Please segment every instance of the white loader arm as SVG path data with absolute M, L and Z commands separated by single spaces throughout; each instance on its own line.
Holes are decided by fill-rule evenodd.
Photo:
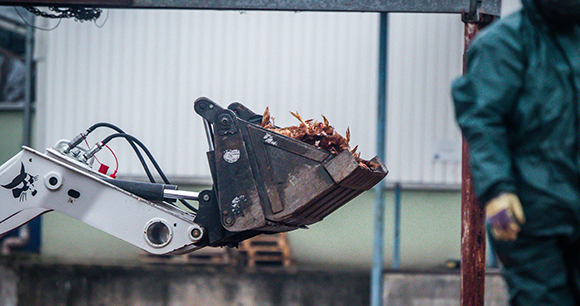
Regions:
M 195 245 L 203 235 L 203 228 L 194 222 L 194 215 L 162 201 L 153 203 L 108 183 L 105 176 L 52 149 L 48 149 L 46 155 L 26 147 L 23 150 L 0 167 L 0 235 L 18 227 L 46 212 L 57 211 L 106 232 L 153 254 L 163 254 L 189 252 L 200 247 Z
M 209 146 L 207 154 L 213 183 L 212 189 L 196 193 L 177 190 L 177 186 L 171 185 L 146 147 L 136 138 L 109 123 L 97 123 L 70 141 L 62 140 L 44 154 L 24 146 L 22 151 L 0 167 L 0 236 L 46 212 L 57 211 L 117 237 L 153 254 L 186 253 L 203 247 L 235 246 L 241 241 L 263 233 L 284 232 L 306 227 L 320 221 L 355 197 L 379 183 L 389 172 L 377 156 L 368 162 L 370 166 L 362 166 L 348 149 L 336 154 L 274 132 L 254 123 L 263 121 L 261 117 L 239 103 L 233 103 L 225 110 L 209 99 L 201 97 L 194 104 L 194 109 L 203 119 Z M 90 165 L 95 154 L 111 140 L 121 137 L 129 141 L 139 158 L 151 182 L 155 182 L 135 143 L 145 152 L 166 184 L 150 183 L 112 179 L 92 169 Z M 118 133 L 109 135 L 90 149 L 77 147 L 97 126 L 115 129 Z M 170 203 L 179 198 L 188 211 Z M 198 208 L 191 206 L 185 199 L 198 201 Z

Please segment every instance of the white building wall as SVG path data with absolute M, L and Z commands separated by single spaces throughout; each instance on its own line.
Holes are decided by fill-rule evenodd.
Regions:
M 451 81 L 460 75 L 462 67 L 463 41 L 463 24 L 457 15 L 411 14 L 393 14 L 390 20 L 388 109 L 387 152 L 387 165 L 391 171 L 389 181 L 421 185 L 456 185 L 460 184 L 461 156 L 461 135 L 455 123 L 453 108 L 450 95 Z
M 207 144 L 201 119 L 193 110 L 192 105 L 196 97 L 207 96 L 224 107 L 237 100 L 259 113 L 269 106 L 278 126 L 286 126 L 298 123 L 288 112 L 296 111 L 305 117 L 320 120 L 323 113 L 341 133 L 350 127 L 352 145 L 358 145 L 365 159 L 375 155 L 379 14 L 367 13 L 261 12 L 137 10 L 109 10 L 96 24 L 63 20 L 53 31 L 38 31 L 38 104 L 37 147 L 51 146 L 61 138 L 71 138 L 95 122 L 105 121 L 114 123 L 140 139 L 148 146 L 168 175 L 178 180 L 200 180 L 208 182 L 209 172 L 205 155 Z M 390 171 L 387 181 L 424 185 L 457 185 L 460 181 L 459 151 L 460 137 L 453 119 L 449 92 L 451 80 L 461 72 L 463 26 L 458 15 L 390 14 L 387 164 Z M 130 148 L 119 139 L 110 143 L 120 159 L 120 175 L 144 175 Z M 104 152 L 97 156 L 109 166 L 115 162 Z M 50 28 L 57 22 L 38 19 L 38 26 Z M 110 133 L 101 131 L 88 139 L 93 143 Z

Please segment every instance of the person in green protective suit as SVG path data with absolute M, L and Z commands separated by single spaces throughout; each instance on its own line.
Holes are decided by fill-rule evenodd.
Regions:
M 475 192 L 479 203 L 485 207 L 488 228 L 492 245 L 503 265 L 503 274 L 508 286 L 511 305 L 552 305 L 565 306 L 580 305 L 580 0 L 522 0 L 523 9 L 491 24 L 475 38 L 468 50 L 466 73 L 453 82 L 452 91 L 457 121 L 470 148 L 470 160 Z

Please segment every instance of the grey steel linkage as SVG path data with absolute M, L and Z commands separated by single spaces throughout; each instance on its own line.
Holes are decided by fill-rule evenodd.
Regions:
M 212 130 L 211 125 L 207 119 L 203 119 L 204 127 L 206 133 L 206 137 L 208 142 L 209 151 L 215 151 L 213 139 L 213 134 Z
M 415 1 L 403 0 L 328 0 L 324 1 L 302 0 L 280 0 L 276 1 L 266 0 L 240 0 L 234 1 L 212 0 L 92 0 L 62 0 L 58 1 L 50 0 L 25 0 L 21 1 L 0 1 L 0 5 L 32 5 L 37 6 L 60 5 L 64 6 L 71 5 L 108 8 L 112 7 L 121 8 L 144 8 L 167 9 L 207 9 L 230 10 L 266 10 L 289 11 L 330 11 L 353 12 L 404 12 L 427 13 L 455 13 L 470 12 L 475 0 L 419 0 Z M 501 0 L 483 0 L 479 12 L 492 15 L 499 15 L 501 7 Z
M 162 8 L 166 7 L 177 8 L 212 9 L 247 10 L 277 10 L 300 11 L 324 11 L 379 12 L 411 12 L 434 13 L 459 13 L 468 11 L 472 5 L 471 0 L 424 0 L 420 1 L 398 0 L 338 0 L 330 1 L 294 0 L 284 0 L 275 1 L 267 0 L 244 0 L 232 1 L 210 0 L 175 0 L 171 1 L 153 0 L 134 0 L 132 5 L 136 7 L 153 7 Z M 483 1 L 481 9 L 483 13 L 498 15 L 501 7 L 501 0 L 493 0 L 491 1 Z

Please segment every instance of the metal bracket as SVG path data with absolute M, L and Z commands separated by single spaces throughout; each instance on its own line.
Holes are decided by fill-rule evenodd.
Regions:
M 461 14 L 463 22 L 467 24 L 478 24 L 482 28 L 488 25 L 495 20 L 498 16 L 491 14 L 486 13 L 482 11 L 483 4 L 483 0 L 470 0 L 469 12 L 462 12 Z
M 462 21 L 466 24 L 478 24 L 480 29 L 490 24 L 498 18 L 500 17 L 492 15 L 491 15 L 483 13 L 478 13 L 474 14 L 468 13 L 463 13 L 461 14 L 462 18 Z
M 480 12 L 483 0 L 470 0 L 469 11 L 467 12 L 463 12 L 462 15 L 462 21 L 465 23 L 475 23 L 480 21 L 481 19 Z

